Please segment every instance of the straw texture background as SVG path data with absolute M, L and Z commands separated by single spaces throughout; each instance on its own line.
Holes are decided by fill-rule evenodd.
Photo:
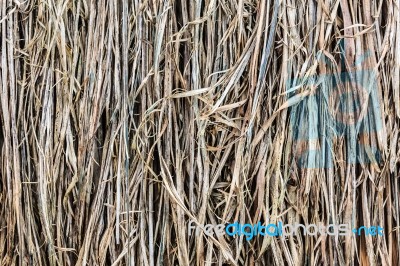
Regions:
M 400 191 L 399 136 L 400 100 L 399 86 L 400 60 L 400 17 L 398 0 L 195 0 L 111 0 L 0 0 L 0 265 L 396 265 L 400 265 Z M 324 74 L 367 70 L 376 75 L 378 108 L 370 112 L 367 107 L 368 125 L 375 129 L 368 134 L 338 135 L 325 151 L 334 154 L 331 167 L 302 167 L 293 159 L 311 144 L 293 139 L 291 113 L 321 88 L 330 89 L 331 83 L 301 84 L 286 95 L 290 79 Z M 383 237 L 304 236 L 300 233 L 291 237 L 256 237 L 249 241 L 243 237 L 212 237 L 202 234 L 189 236 L 187 226 L 191 219 L 199 224 L 240 222 L 245 223 L 350 223 L 357 226 L 380 225 L 386 229 Z M 359 140 L 380 152 L 379 159 L 363 164 L 345 163 L 356 150 L 353 144 Z M 302 119 L 314 115 L 310 110 L 302 113 Z M 308 125 L 299 118 L 295 124 Z M 351 89 L 351 81 L 341 87 Z

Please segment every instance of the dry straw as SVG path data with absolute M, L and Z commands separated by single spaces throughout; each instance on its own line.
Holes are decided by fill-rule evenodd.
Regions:
M 0 265 L 399 265 L 400 261 L 400 166 L 398 159 L 400 104 L 400 24 L 399 1 L 367 0 L 296 0 L 195 0 L 120 0 L 0 0 L 0 85 Z M 189 235 L 187 228 L 190 219 L 200 225 L 223 223 L 348 223 L 354 226 L 380 225 L 386 229 L 383 237 L 322 236 L 256 237 L 249 242 L 243 237 Z M 358 115 L 346 118 L 334 89 L 352 91 L 353 102 L 360 102 Z M 361 122 L 351 132 L 336 130 L 328 146 L 323 144 L 332 129 L 329 116 Z M 361 95 L 356 82 L 343 79 L 343 72 L 355 79 L 368 76 L 367 96 Z M 359 143 L 371 148 L 363 156 Z M 313 140 L 311 129 L 323 134 Z M 366 133 L 360 133 L 360 128 L 370 128 Z

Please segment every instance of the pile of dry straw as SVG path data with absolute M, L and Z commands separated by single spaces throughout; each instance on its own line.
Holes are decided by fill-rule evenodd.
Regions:
M 237 0 L 134 0 L 130 1 L 84 0 L 0 0 L 0 265 L 400 265 L 400 168 L 398 151 L 400 114 L 400 24 L 399 1 L 349 0 Z M 199 225 L 234 223 L 345 223 L 354 226 L 383 226 L 385 236 L 304 236 L 301 232 L 289 237 L 254 237 L 250 242 L 243 236 L 215 236 L 188 234 L 188 223 L 192 219 Z

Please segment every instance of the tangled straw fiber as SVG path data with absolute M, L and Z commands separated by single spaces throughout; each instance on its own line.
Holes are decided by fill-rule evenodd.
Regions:
M 400 1 L 366 0 L 220 0 L 109 0 L 0 0 L 0 265 L 321 265 L 400 265 L 400 165 L 399 161 L 400 85 Z M 290 236 L 256 236 L 249 241 L 245 235 L 211 235 L 200 228 L 207 224 L 226 224 L 236 222 L 243 224 L 347 224 L 352 227 L 384 227 L 384 235 L 304 235 L 300 231 Z M 189 232 L 188 225 L 191 220 L 198 231 Z

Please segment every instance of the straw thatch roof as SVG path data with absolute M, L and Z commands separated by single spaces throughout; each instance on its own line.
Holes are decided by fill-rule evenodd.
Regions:
M 98 1 L 74 0 L 0 0 L 0 265 L 400 265 L 400 168 L 398 151 L 400 114 L 400 22 L 399 1 L 316 1 L 200 0 L 192 1 L 166 0 Z M 291 236 L 271 237 L 256 236 L 248 241 L 245 236 L 209 235 L 204 231 L 189 234 L 188 225 L 191 220 L 194 225 L 240 223 L 327 224 L 348 224 L 351 228 L 378 226 L 384 228 L 383 236 L 359 235 L 334 236 L 326 235 L 305 236 L 300 232 Z

